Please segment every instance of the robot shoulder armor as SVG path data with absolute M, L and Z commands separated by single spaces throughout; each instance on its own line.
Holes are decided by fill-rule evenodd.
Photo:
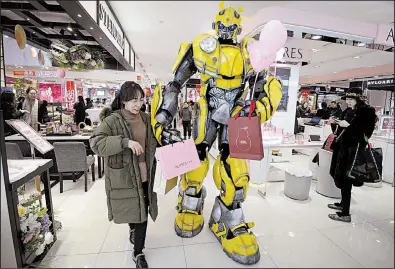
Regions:
M 181 63 L 190 49 L 192 44 L 193 43 L 186 42 L 182 42 L 184 43 L 181 43 L 178 53 L 176 61 L 173 66 L 173 68 L 172 70 L 174 74 L 175 72 L 178 68 Z
M 210 54 L 214 52 L 218 47 L 219 49 L 219 43 L 217 39 L 217 38 L 212 35 L 208 34 L 201 34 L 196 37 L 192 43 L 193 44 L 193 48 L 194 54 L 199 54 L 203 52 L 204 53 Z

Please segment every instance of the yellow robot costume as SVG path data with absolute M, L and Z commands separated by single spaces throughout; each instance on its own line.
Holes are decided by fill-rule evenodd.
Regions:
M 180 90 L 194 73 L 199 72 L 201 76 L 202 86 L 199 99 L 197 103 L 197 114 L 193 130 L 193 135 L 201 163 L 200 167 L 181 176 L 179 187 L 178 204 L 176 208 L 178 212 L 175 222 L 175 232 L 182 237 L 192 237 L 198 234 L 202 229 L 204 224 L 203 215 L 204 200 L 207 194 L 203 182 L 209 170 L 209 160 L 207 153 L 217 138 L 220 152 L 213 169 L 213 177 L 220 194 L 216 197 L 209 222 L 209 227 L 221 244 L 225 253 L 234 260 L 243 264 L 254 264 L 260 260 L 260 254 L 257 239 L 250 230 L 255 223 L 245 221 L 241 204 L 246 199 L 249 181 L 249 176 L 247 164 L 245 160 L 231 158 L 229 153 L 228 132 L 227 122 L 229 118 L 240 112 L 243 117 L 248 114 L 250 102 L 244 100 L 248 90 L 252 88 L 257 77 L 253 98 L 256 103 L 255 115 L 259 116 L 262 123 L 270 119 L 276 110 L 282 96 L 281 83 L 276 79 L 270 76 L 266 81 L 265 74 L 256 74 L 251 66 L 247 46 L 253 39 L 247 38 L 240 43 L 235 42 L 237 35 L 241 33 L 241 7 L 237 11 L 231 7 L 225 8 L 221 1 L 219 12 L 213 25 L 217 36 L 202 34 L 198 36 L 190 43 L 182 43 L 173 70 L 175 77 L 162 91 L 161 85 L 157 85 L 152 102 L 151 116 L 154 133 L 159 143 L 163 145 L 180 140 L 169 128 L 177 111 Z

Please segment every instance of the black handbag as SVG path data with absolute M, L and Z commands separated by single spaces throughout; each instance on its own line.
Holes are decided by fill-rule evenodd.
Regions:
M 347 176 L 351 179 L 359 182 L 368 183 L 376 183 L 381 182 L 382 178 L 382 164 L 383 156 L 381 148 L 371 148 L 371 146 L 368 142 L 368 148 L 360 148 L 360 144 L 358 143 L 357 147 L 349 148 L 349 156 L 354 156 L 353 161 L 347 171 Z

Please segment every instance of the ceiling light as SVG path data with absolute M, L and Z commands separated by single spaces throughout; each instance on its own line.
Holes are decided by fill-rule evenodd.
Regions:
M 37 32 L 33 31 L 33 35 L 34 34 Z
M 364 47 L 366 44 L 364 42 L 360 42 L 360 44 L 359 42 L 357 46 L 360 47 Z
M 68 24 L 67 29 L 68 31 L 72 32 L 73 30 L 73 29 L 70 24 Z
M 333 72 L 336 73 L 337 73 L 337 71 Z
M 90 27 L 91 30 L 93 30 L 93 27 Z
M 361 56 L 355 56 L 352 58 L 356 59 L 361 58 Z
M 316 40 L 322 39 L 322 36 L 320 35 L 313 35 L 311 38 L 311 39 Z
M 75 34 L 74 32 L 74 36 L 77 36 L 76 32 Z
M 80 14 L 76 15 L 80 18 L 83 16 Z
M 103 37 L 99 37 L 100 41 L 102 38 Z
M 27 18 L 27 21 L 31 20 L 29 19 L 31 18 Z
M 354 79 L 351 78 L 347 80 L 351 81 Z
M 314 68 L 319 68 L 320 66 L 319 65 L 315 65 Z

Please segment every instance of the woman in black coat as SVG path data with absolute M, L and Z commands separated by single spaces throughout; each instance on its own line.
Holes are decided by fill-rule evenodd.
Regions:
M 12 92 L 5 91 L 1 93 L 1 110 L 3 110 L 3 118 L 4 120 L 18 119 L 28 112 L 25 110 L 18 110 L 16 109 L 16 105 L 15 94 Z M 4 126 L 4 132 L 5 136 L 16 134 L 16 131 L 5 122 L 3 124 Z
M 74 104 L 75 116 L 75 122 L 77 125 L 81 122 L 85 122 L 85 118 L 86 108 L 83 97 L 82 96 L 78 96 L 78 102 Z
M 339 221 L 347 222 L 351 222 L 350 209 L 352 185 L 360 187 L 360 186 L 364 185 L 347 177 L 347 172 L 350 166 L 354 156 L 350 156 L 349 151 L 350 148 L 355 148 L 359 142 L 361 148 L 365 148 L 367 145 L 367 139 L 370 138 L 373 133 L 377 119 L 375 109 L 369 106 L 363 101 L 362 90 L 358 88 L 350 88 L 343 99 L 346 100 L 348 107 L 342 114 L 339 120 L 336 120 L 334 127 L 337 128 L 336 134 L 338 135 L 336 142 L 333 142 L 333 154 L 330 169 L 330 175 L 334 178 L 335 184 L 341 191 L 341 195 L 342 199 L 340 203 L 329 204 L 328 207 L 340 211 L 335 214 L 329 214 L 329 218 Z

